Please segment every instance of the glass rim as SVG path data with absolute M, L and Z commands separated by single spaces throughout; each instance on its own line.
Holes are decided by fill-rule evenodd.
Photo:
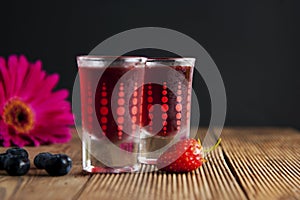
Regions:
M 83 61 L 88 62 L 92 61 L 99 62 L 117 62 L 115 61 L 130 62 L 136 63 L 138 62 L 145 63 L 147 60 L 147 58 L 142 56 L 110 56 L 92 55 L 80 55 L 76 57 L 77 59 L 77 61 Z
M 179 58 L 178 56 L 178 58 L 174 57 L 151 57 L 147 59 L 147 62 L 151 62 L 160 61 L 164 62 L 165 60 L 165 62 L 174 61 L 194 61 L 197 59 L 190 57 L 183 57 Z
M 157 65 L 170 65 L 174 66 L 179 65 L 191 65 L 189 66 L 194 67 L 196 59 L 197 58 L 187 57 L 178 58 L 162 57 L 151 57 L 153 58 L 148 58 L 146 62 L 146 66 L 149 65 L 147 66 L 155 67 Z

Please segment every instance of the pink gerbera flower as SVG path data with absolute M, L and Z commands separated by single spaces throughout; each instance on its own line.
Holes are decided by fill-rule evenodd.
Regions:
M 32 145 L 37 146 L 41 144 L 60 143 L 66 142 L 70 140 L 71 134 L 69 126 L 74 124 L 73 117 L 71 110 L 70 103 L 66 99 L 68 96 L 68 90 L 61 90 L 53 92 L 53 89 L 56 85 L 59 79 L 58 74 L 48 75 L 42 69 L 42 65 L 40 61 L 30 64 L 24 56 L 18 57 L 14 55 L 9 57 L 7 63 L 4 58 L 0 57 L 0 144 L 7 147 L 13 145 L 19 146 Z

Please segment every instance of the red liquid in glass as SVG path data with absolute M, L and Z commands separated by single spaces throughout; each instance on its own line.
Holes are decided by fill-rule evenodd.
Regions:
M 145 76 L 144 94 L 143 99 L 142 128 L 141 152 L 144 153 L 154 152 L 165 146 L 174 139 L 175 135 L 179 139 L 187 138 L 189 135 L 190 127 L 190 117 L 191 97 L 192 79 L 193 67 L 189 66 L 153 66 L 151 67 L 146 67 Z M 154 164 L 159 154 L 154 153 L 154 154 L 139 160 L 142 162 L 150 164 Z M 151 80 L 154 76 L 161 83 L 151 83 Z M 146 159 L 153 159 L 153 163 L 150 161 L 142 161 Z M 158 105 L 155 112 L 154 105 Z M 173 73 L 175 69 L 176 73 Z M 181 76 L 181 78 L 177 77 Z
M 88 132 L 95 134 L 95 136 L 100 137 L 105 136 L 114 142 L 130 136 L 123 131 L 125 126 L 127 131 L 135 132 L 138 127 L 136 126 L 140 123 L 140 119 L 142 92 L 142 88 L 138 89 L 138 83 L 143 76 L 143 69 L 135 69 L 133 74 L 131 75 L 132 79 L 128 84 L 128 80 L 124 80 L 124 82 L 118 82 L 123 75 L 135 67 L 109 67 L 105 69 L 99 68 L 80 67 L 79 69 L 81 85 L 81 89 L 85 94 L 82 99 L 82 116 L 83 126 L 86 127 Z M 93 127 L 95 127 L 95 123 L 99 123 L 103 132 L 96 131 Z M 93 105 L 96 113 L 97 120 L 91 118 L 91 114 L 93 111 Z M 131 117 L 130 124 L 125 124 L 126 117 Z M 97 86 L 95 96 L 92 95 L 94 86 Z M 112 110 L 112 103 L 115 103 L 116 110 Z M 117 96 L 113 97 L 113 90 L 115 90 Z M 126 100 L 130 99 L 126 107 Z M 94 81 L 100 80 L 97 85 Z M 99 74 L 102 72 L 101 78 L 99 79 Z M 113 113 L 115 113 L 116 119 L 114 119 Z M 131 91 L 126 91 L 129 87 Z
M 123 156 L 124 154 L 110 156 L 111 151 L 105 148 L 104 140 L 107 139 L 118 147 L 130 153 L 137 153 L 139 146 L 139 134 L 140 114 L 142 110 L 141 104 L 142 98 L 142 88 L 138 89 L 138 85 L 142 83 L 144 76 L 144 69 L 133 66 L 111 66 L 107 68 L 87 67 L 79 66 L 82 114 L 82 124 L 84 134 L 90 136 L 84 142 L 87 147 L 91 149 L 90 151 L 94 153 L 95 158 L 87 158 L 84 162 L 89 163 L 88 159 L 92 160 L 93 169 L 86 169 L 86 171 L 97 172 L 115 172 L 108 167 L 120 168 L 124 168 L 125 172 L 127 169 L 123 166 L 131 166 L 136 164 L 138 158 L 130 154 Z M 107 154 L 107 165 L 101 163 L 96 155 Z M 122 81 L 122 79 L 127 72 L 131 72 L 131 75 Z M 121 163 L 120 156 L 123 159 Z M 87 156 L 91 155 L 87 152 Z M 128 171 L 132 170 L 130 167 Z

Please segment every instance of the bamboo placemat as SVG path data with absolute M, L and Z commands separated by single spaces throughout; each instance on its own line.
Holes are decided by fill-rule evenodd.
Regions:
M 49 177 L 45 171 L 36 169 L 33 165 L 27 175 L 19 177 L 8 176 L 4 171 L 0 171 L 0 199 L 63 199 L 118 199 L 127 200 L 139 199 L 146 200 L 154 199 L 163 200 L 168 199 L 172 200 L 191 199 L 284 199 L 300 199 L 300 133 L 294 129 L 274 128 L 227 128 L 223 130 L 221 146 L 207 156 L 208 161 L 199 169 L 190 173 L 174 174 L 159 172 L 149 172 L 154 166 L 143 165 L 141 171 L 147 173 L 103 174 L 95 174 L 91 175 L 82 173 L 81 169 L 81 141 L 75 133 L 71 143 L 60 145 L 53 145 L 37 147 L 25 147 L 29 152 L 31 161 L 38 152 L 46 151 L 54 153 L 65 153 L 72 157 L 74 166 L 70 174 L 62 177 Z M 0 148 L 0 152 L 4 152 L 6 148 Z

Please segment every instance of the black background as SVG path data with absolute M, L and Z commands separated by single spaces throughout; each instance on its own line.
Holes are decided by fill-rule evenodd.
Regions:
M 106 0 L 82 1 L 74 0 L 68 1 L 0 1 L 0 56 L 6 57 L 10 54 L 24 54 L 31 62 L 41 58 L 45 70 L 50 73 L 59 73 L 62 78 L 57 88 L 68 88 L 71 92 L 77 71 L 75 57 L 82 54 L 86 54 L 102 41 L 109 37 L 122 31 L 134 28 L 152 26 L 170 28 L 181 32 L 191 37 L 200 43 L 209 53 L 219 68 L 225 84 L 228 101 L 228 109 L 226 121 L 226 125 L 235 126 L 253 125 L 258 126 L 291 126 L 300 129 L 300 82 L 299 78 L 300 70 L 299 54 L 300 18 L 300 0 L 230 0 L 226 1 L 208 0 L 182 1 L 177 0 L 169 1 L 158 0 L 146 1 L 139 0 L 125 1 L 112 1 Z M 199 75 L 195 74 L 195 81 L 204 87 L 195 88 L 200 99 L 201 119 L 201 125 L 208 125 L 210 113 L 210 102 L 206 87 Z M 158 52 L 148 51 L 143 54 L 154 55 Z

